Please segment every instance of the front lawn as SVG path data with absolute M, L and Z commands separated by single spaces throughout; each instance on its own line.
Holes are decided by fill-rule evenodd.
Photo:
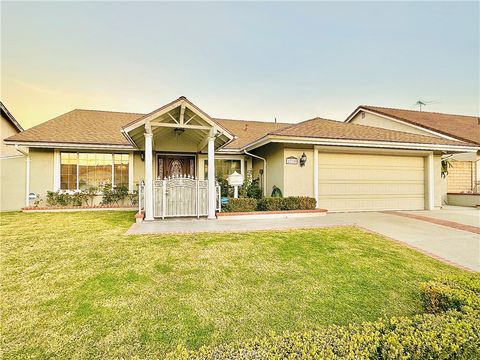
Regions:
M 193 350 L 204 344 L 216 344 L 265 335 L 271 331 L 306 330 L 327 324 L 342 324 L 376 319 L 383 316 L 406 315 L 423 312 L 418 291 L 419 282 L 448 273 L 462 272 L 394 242 L 356 228 L 336 228 L 274 232 L 161 236 L 124 236 L 134 215 L 129 212 L 82 212 L 78 213 L 38 213 L 34 214 L 2 213 L 1 218 L 1 346 L 4 358 L 109 358 L 137 356 L 141 358 L 161 357 L 180 343 Z

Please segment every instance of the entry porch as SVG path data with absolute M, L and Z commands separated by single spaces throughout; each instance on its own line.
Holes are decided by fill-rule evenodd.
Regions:
M 206 114 L 185 98 L 182 97 L 160 108 L 125 126 L 122 131 L 129 141 L 140 151 L 144 166 L 144 177 L 139 187 L 139 208 L 144 211 L 144 220 L 151 221 L 157 218 L 194 216 L 198 217 L 205 216 L 209 219 L 213 219 L 220 203 L 219 198 L 219 187 L 216 183 L 215 176 L 209 176 L 205 179 L 200 174 L 199 157 L 206 157 L 207 174 L 215 174 L 215 151 L 233 139 L 232 135 L 218 125 Z

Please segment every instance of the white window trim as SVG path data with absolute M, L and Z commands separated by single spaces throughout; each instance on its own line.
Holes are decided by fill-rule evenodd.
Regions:
M 59 149 L 54 149 L 54 182 L 53 187 L 54 191 L 60 191 L 68 193 L 74 193 L 80 191 L 79 186 L 79 153 L 97 153 L 99 152 L 76 151 L 68 151 L 70 150 L 62 151 Z M 61 189 L 61 152 L 70 153 L 75 153 L 77 157 L 77 165 L 76 190 L 71 190 Z M 129 192 L 133 192 L 133 161 L 134 157 L 133 152 L 125 153 L 115 151 L 117 152 L 107 152 L 104 154 L 110 154 L 112 158 L 112 167 L 111 174 L 112 186 L 114 186 L 114 167 L 115 163 L 114 154 L 125 154 L 129 155 L 129 173 L 128 186 Z
M 245 165 L 245 163 L 246 157 L 242 155 L 215 155 L 215 160 L 235 160 L 240 161 L 240 171 L 242 176 L 246 176 Z M 203 161 L 203 165 L 202 169 L 204 169 L 207 162 L 208 162 L 208 158 L 204 158 Z

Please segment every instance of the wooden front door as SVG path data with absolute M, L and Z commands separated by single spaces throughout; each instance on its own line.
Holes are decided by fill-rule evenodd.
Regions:
M 166 155 L 159 155 L 157 159 L 158 162 L 157 167 L 157 176 L 163 179 L 166 178 L 171 177 L 190 176 L 195 177 L 195 156 Z

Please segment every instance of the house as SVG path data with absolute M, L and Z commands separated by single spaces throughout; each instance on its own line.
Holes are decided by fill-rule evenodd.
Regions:
M 346 120 L 347 123 L 366 125 L 407 132 L 415 134 L 426 135 L 449 140 L 455 140 L 480 145 L 480 118 L 476 116 L 469 116 L 399 109 L 363 105 L 356 108 L 354 112 L 350 114 Z M 480 152 L 474 153 L 453 154 L 447 153 L 443 155 L 444 159 L 449 159 L 450 165 L 448 171 L 447 182 L 443 197 L 447 200 L 447 193 L 449 198 L 458 201 L 463 198 L 463 205 L 474 205 L 473 201 L 480 203 L 479 198 L 465 196 L 461 197 L 457 194 L 480 194 Z
M 280 188 L 284 196 L 310 196 L 317 199 L 317 206 L 332 211 L 358 211 L 416 209 L 432 209 L 441 205 L 440 179 L 442 154 L 476 152 L 480 148 L 477 144 L 434 136 L 316 118 L 295 124 L 222 119 L 213 118 L 186 98 L 181 97 L 147 114 L 86 110 L 74 110 L 4 140 L 6 144 L 28 147 L 30 156 L 30 176 L 27 182 L 29 191 L 43 196 L 48 191 L 75 191 L 91 185 L 106 183 L 128 186 L 131 192 L 141 183 L 146 221 L 159 217 L 197 214 L 214 219 L 218 192 L 214 177 L 225 176 L 235 171 L 259 179 L 265 195 L 269 196 L 274 186 Z M 174 185 L 180 188 L 166 188 Z
M 0 148 L 0 211 L 17 210 L 25 204 L 26 194 L 25 182 L 26 160 L 26 153 L 25 149 L 8 146 L 2 141 Z M 0 102 L 1 122 L 0 132 L 3 139 L 23 131 L 23 128 L 2 102 Z

